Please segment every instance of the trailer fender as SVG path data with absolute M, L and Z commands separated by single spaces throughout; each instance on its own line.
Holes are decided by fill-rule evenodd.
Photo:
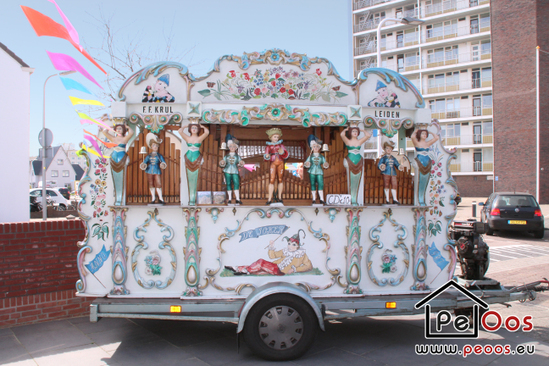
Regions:
M 258 301 L 269 296 L 276 294 L 287 294 L 296 296 L 307 302 L 314 312 L 318 319 L 321 330 L 325 331 L 323 313 L 311 296 L 298 286 L 290 283 L 282 282 L 273 282 L 264 285 L 254 290 L 247 298 L 239 314 L 239 319 L 237 333 L 239 333 L 243 330 L 246 318 L 249 312 Z

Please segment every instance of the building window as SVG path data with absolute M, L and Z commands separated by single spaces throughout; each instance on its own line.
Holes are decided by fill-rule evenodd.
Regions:
M 51 177 L 58 177 L 58 170 L 52 170 L 51 173 Z
M 490 14 L 489 13 L 483 14 L 480 17 L 480 29 L 482 32 L 491 30 L 490 29 Z
M 63 170 L 62 175 L 64 177 L 69 177 L 69 170 Z
M 489 66 L 489 68 L 483 68 L 481 71 L 481 87 L 490 87 L 492 84 L 492 70 Z
M 481 87 L 481 74 L 479 69 L 472 69 L 472 88 L 476 89 Z
M 479 33 L 479 20 L 477 16 L 471 16 L 470 19 L 470 34 L 475 34 Z
M 481 58 L 484 59 L 490 58 L 491 52 L 491 40 L 481 41 Z
M 63 159 L 57 159 L 57 164 L 59 165 L 63 165 L 64 162 Z
M 482 149 L 474 149 L 473 155 L 474 165 L 474 170 L 475 172 L 479 172 L 483 171 L 482 160 Z
M 475 96 L 473 96 L 473 116 L 481 116 L 481 96 L 479 95 Z

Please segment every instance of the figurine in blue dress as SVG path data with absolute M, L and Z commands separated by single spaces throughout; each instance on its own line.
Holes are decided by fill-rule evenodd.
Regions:
M 162 170 L 166 169 L 167 165 L 163 156 L 158 153 L 159 147 L 162 142 L 155 134 L 149 133 L 146 138 L 146 143 L 151 151 L 140 165 L 140 169 L 144 170 L 147 175 L 149 185 L 152 198 L 152 202 L 150 203 L 164 204 L 162 193 L 162 185 L 161 178 Z M 159 196 L 155 202 L 155 188 Z
M 389 194 L 391 188 L 392 197 L 393 199 L 392 204 L 399 204 L 399 201 L 397 199 L 397 173 L 396 168 L 401 171 L 403 170 L 403 166 L 401 166 L 396 158 L 392 154 L 394 147 L 394 143 L 391 141 L 387 141 L 383 143 L 383 147 L 385 154 L 381 157 L 377 167 L 381 170 L 384 180 L 384 190 L 386 202 L 388 204 L 390 203 Z
M 244 167 L 244 162 L 238 154 L 239 141 L 229 134 L 226 137 L 226 147 L 230 150 L 229 154 L 225 155 L 219 163 L 219 165 L 223 170 L 225 176 L 227 195 L 228 193 L 228 203 L 231 203 L 232 197 L 232 190 L 235 194 L 235 204 L 241 204 L 239 188 L 240 188 L 239 167 Z

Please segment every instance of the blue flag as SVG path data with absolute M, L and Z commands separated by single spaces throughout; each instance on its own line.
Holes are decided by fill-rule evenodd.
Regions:
M 106 250 L 105 246 L 104 244 L 102 249 L 89 264 L 85 264 L 86 268 L 93 274 L 99 270 L 107 259 L 108 259 L 110 252 Z
M 443 258 L 440 252 L 436 247 L 434 241 L 431 246 L 429 248 L 429 253 L 432 257 L 435 262 L 440 269 L 442 270 L 450 263 L 444 258 Z
M 272 234 L 279 235 L 283 234 L 289 227 L 285 225 L 270 225 L 268 226 L 259 227 L 251 230 L 249 230 L 239 234 L 241 238 L 239 242 L 252 238 L 257 238 L 260 236 Z
M 81 91 L 88 94 L 93 95 L 85 86 L 78 82 L 72 79 L 68 78 L 60 77 L 61 80 L 63 84 L 67 91 L 72 89 L 76 90 Z

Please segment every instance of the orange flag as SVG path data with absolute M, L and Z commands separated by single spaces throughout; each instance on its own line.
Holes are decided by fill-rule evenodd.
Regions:
M 22 5 L 21 7 L 34 30 L 38 36 L 50 36 L 64 39 L 68 41 L 80 52 L 97 67 L 104 73 L 107 74 L 105 70 L 79 45 L 74 42 L 66 28 L 52 19 L 33 9 Z
M 100 139 L 96 135 L 85 130 L 84 131 L 85 133 L 94 137 L 100 142 L 104 144 L 107 148 L 112 148 L 118 145 L 117 143 L 106 142 Z

